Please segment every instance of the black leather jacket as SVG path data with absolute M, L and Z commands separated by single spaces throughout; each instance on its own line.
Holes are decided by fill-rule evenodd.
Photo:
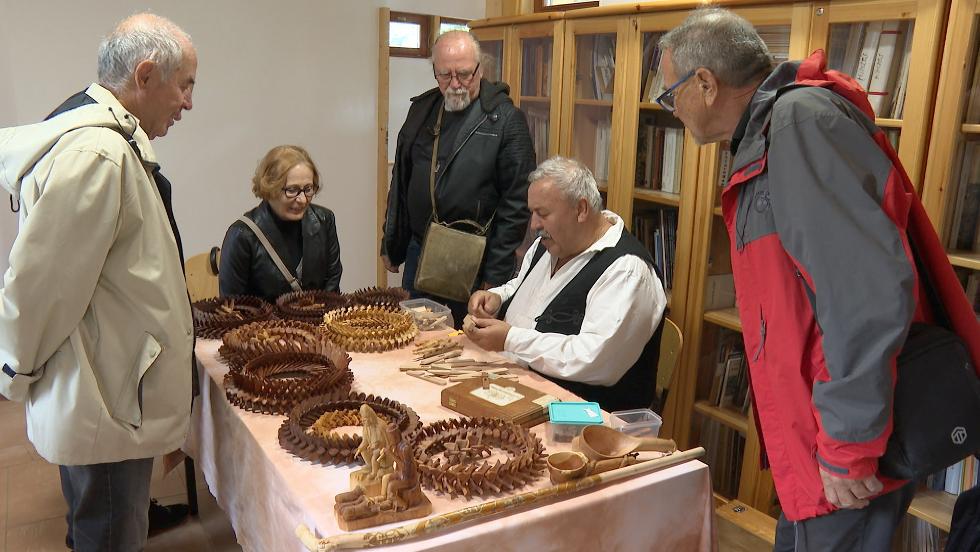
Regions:
M 436 201 L 441 221 L 472 219 L 485 225 L 496 210 L 488 235 L 483 270 L 480 279 L 494 285 L 505 283 L 513 277 L 515 266 L 515 251 L 523 241 L 529 216 L 527 205 L 527 177 L 535 165 L 535 155 L 525 116 L 514 105 L 508 95 L 509 87 L 503 83 L 492 83 L 483 79 L 479 96 L 463 121 L 452 148 L 452 153 L 436 184 Z M 393 173 L 388 199 L 382 250 L 396 266 L 403 263 L 412 233 L 409 225 L 407 196 L 412 169 L 412 147 L 430 112 L 443 97 L 437 87 L 414 98 L 405 122 L 398 135 Z
M 279 295 L 293 291 L 255 234 L 242 221 L 235 221 L 228 229 L 222 246 L 219 273 L 219 292 L 221 296 L 234 295 L 252 295 L 274 302 Z M 311 204 L 302 218 L 303 253 L 301 285 L 304 290 L 319 290 L 338 291 L 342 273 L 339 244 L 334 214 L 327 208 Z M 273 213 L 267 202 L 263 201 L 260 205 L 244 214 L 258 225 L 281 257 L 285 250 L 284 238 L 276 226 Z

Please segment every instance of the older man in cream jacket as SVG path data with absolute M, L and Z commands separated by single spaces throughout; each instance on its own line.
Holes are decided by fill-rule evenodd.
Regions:
M 45 460 L 61 465 L 62 486 L 68 505 L 69 536 L 76 550 L 140 550 L 146 541 L 149 486 L 153 457 L 181 447 L 189 425 L 193 328 L 170 201 L 170 185 L 161 175 L 150 140 L 165 135 L 184 109 L 189 109 L 198 60 L 188 35 L 170 21 L 143 13 L 124 20 L 101 44 L 99 59 L 99 82 L 66 102 L 44 123 L 0 130 L 0 183 L 20 204 L 20 227 L 0 294 L 0 394 L 27 403 L 28 436 Z

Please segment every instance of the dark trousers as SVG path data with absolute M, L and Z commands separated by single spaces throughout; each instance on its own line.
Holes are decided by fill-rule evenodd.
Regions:
M 120 552 L 138 551 L 143 549 L 147 540 L 149 495 L 153 458 L 146 458 L 91 465 L 59 466 L 63 493 L 68 506 L 67 522 L 69 535 L 74 542 L 74 550 L 81 552 L 91 551 Z
M 797 522 L 790 522 L 782 514 L 777 522 L 774 552 L 820 552 L 824 551 L 845 552 L 886 552 L 890 550 L 893 537 L 910 504 L 915 493 L 915 482 L 910 483 L 892 492 L 875 498 L 864 509 L 841 509 L 825 515 Z
M 416 276 L 421 250 L 421 243 L 412 237 L 407 249 L 402 278 L 402 287 L 409 292 L 411 298 L 427 298 L 449 307 L 451 311 L 456 329 L 461 329 L 463 319 L 468 311 L 468 305 L 464 302 L 453 301 L 421 292 L 417 291 L 414 287 L 414 281 Z

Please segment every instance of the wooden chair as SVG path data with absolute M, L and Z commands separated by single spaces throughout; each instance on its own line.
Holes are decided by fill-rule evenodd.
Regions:
M 214 246 L 209 252 L 193 256 L 185 262 L 185 275 L 190 298 L 193 302 L 218 296 L 218 269 L 220 258 L 220 248 Z
M 683 336 L 678 326 L 670 318 L 665 318 L 661 340 L 657 370 L 657 377 L 654 409 L 661 415 L 666 402 L 668 391 L 673 379 L 674 371 L 678 361 L 683 341 Z
M 220 257 L 220 248 L 213 247 L 208 253 L 203 253 L 190 258 L 185 263 L 185 276 L 190 300 L 193 302 L 218 296 L 218 269 Z M 196 476 L 193 459 L 185 456 L 184 463 L 186 489 L 190 514 L 198 515 L 198 504 L 196 490 Z

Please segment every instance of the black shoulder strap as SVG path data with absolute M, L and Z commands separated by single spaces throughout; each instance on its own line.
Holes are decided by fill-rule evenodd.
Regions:
M 498 319 L 503 320 L 512 301 L 517 292 L 523 284 L 527 277 L 542 257 L 546 249 L 539 241 L 531 260 L 529 267 L 520 283 L 519 283 L 512 296 L 506 301 L 502 305 L 498 313 Z

